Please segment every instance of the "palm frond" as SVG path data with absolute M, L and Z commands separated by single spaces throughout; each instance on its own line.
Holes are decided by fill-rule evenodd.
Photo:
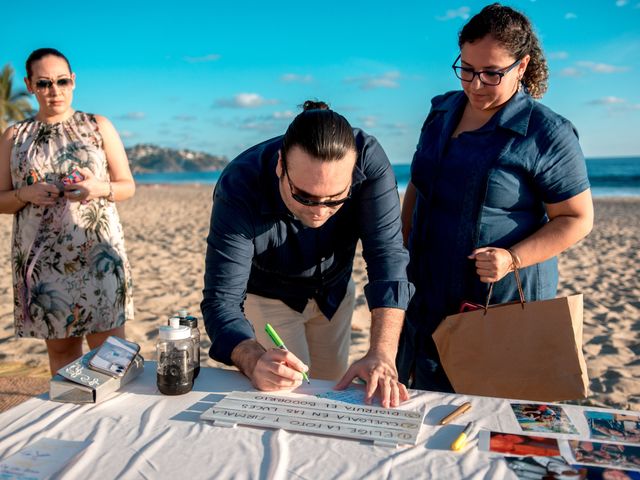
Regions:
M 6 64 L 0 72 L 0 133 L 6 129 L 9 123 L 22 120 L 32 115 L 34 111 L 29 101 L 29 96 L 27 92 L 23 90 L 14 91 L 13 86 L 13 76 L 14 72 L 13 68 L 10 64 Z

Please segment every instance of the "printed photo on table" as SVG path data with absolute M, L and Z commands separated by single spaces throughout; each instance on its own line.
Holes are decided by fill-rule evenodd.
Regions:
M 628 469 L 640 470 L 640 447 L 619 444 L 572 440 L 570 440 L 569 445 L 577 463 L 583 463 L 612 466 Z
M 569 418 L 561 406 L 557 405 L 522 403 L 512 403 L 511 406 L 518 422 L 523 431 L 558 433 L 577 434 L 578 431 Z
M 586 411 L 585 416 L 589 426 L 591 438 L 602 440 L 609 440 L 633 443 L 640 443 L 640 416 L 634 415 L 594 411 Z

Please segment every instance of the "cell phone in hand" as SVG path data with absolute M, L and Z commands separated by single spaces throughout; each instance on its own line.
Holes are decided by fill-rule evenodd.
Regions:
M 62 179 L 62 184 L 67 185 L 74 184 L 84 180 L 84 177 L 77 168 L 70 173 Z
M 89 361 L 90 368 L 103 373 L 116 377 L 120 377 L 124 376 L 140 349 L 138 344 L 123 339 L 116 336 L 109 336 Z
M 83 181 L 85 178 L 76 167 L 67 175 L 62 179 L 62 183 L 61 196 L 63 196 L 64 192 L 64 186 L 68 185 L 72 185 L 79 182 Z M 79 197 L 83 192 L 79 189 L 74 189 L 67 192 L 73 197 Z

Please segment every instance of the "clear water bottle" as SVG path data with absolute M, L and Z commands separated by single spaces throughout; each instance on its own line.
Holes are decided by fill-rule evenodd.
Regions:
M 198 326 L 198 321 L 197 317 L 190 315 L 186 309 L 180 309 L 176 315 L 180 320 L 180 325 L 187 326 L 191 329 L 191 337 L 194 344 L 193 361 L 194 359 L 194 380 L 198 377 L 200 370 L 200 334 Z
M 191 332 L 189 327 L 179 325 L 179 319 L 172 319 L 170 326 L 160 326 L 157 344 L 157 386 L 161 393 L 168 395 L 178 395 L 187 393 L 192 390 L 194 372 L 193 351 L 193 342 L 191 338 Z

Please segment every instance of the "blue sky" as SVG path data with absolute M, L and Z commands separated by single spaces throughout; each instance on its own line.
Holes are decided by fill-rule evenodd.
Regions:
M 352 123 L 377 136 L 393 163 L 409 163 L 433 95 L 460 87 L 450 67 L 457 54 L 457 34 L 464 22 L 488 3 L 472 1 L 346 2 L 227 2 L 148 2 L 144 1 L 70 2 L 29 2 L 29 9 L 13 1 L 3 6 L 3 41 L 0 45 L 0 65 L 13 64 L 20 85 L 26 57 L 33 49 L 45 46 L 57 47 L 68 57 L 77 76 L 74 108 L 105 115 L 114 123 L 127 146 L 142 142 L 204 151 L 233 158 L 244 149 L 267 138 L 282 134 L 304 100 L 310 98 L 325 100 Z M 506 3 L 526 13 L 535 25 L 550 65 L 550 89 L 541 101 L 576 124 L 586 157 L 640 155 L 640 0 L 520 0 Z

